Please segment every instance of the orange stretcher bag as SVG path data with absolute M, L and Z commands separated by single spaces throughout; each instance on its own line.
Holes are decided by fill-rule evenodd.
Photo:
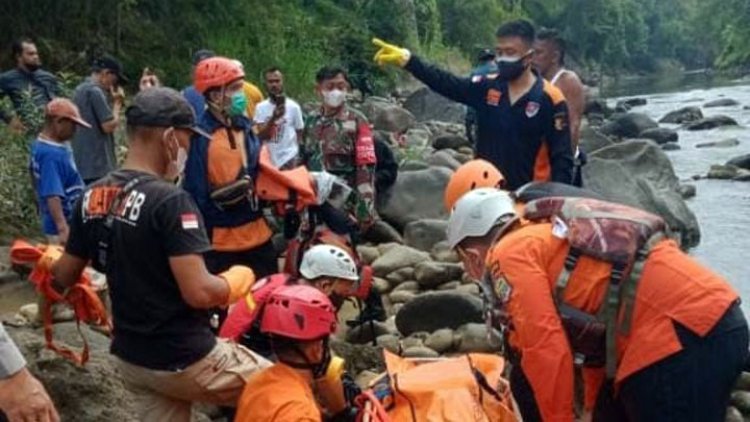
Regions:
M 356 399 L 356 404 L 360 411 L 357 420 L 363 422 L 411 421 L 416 422 L 432 421 L 453 422 L 517 422 L 521 419 L 515 412 L 508 382 L 501 377 L 505 364 L 503 357 L 487 354 L 468 354 L 456 357 L 435 359 L 406 359 L 384 351 L 387 371 L 372 382 L 370 388 Z
M 52 286 L 53 277 L 51 271 L 51 263 L 39 260 L 44 256 L 46 249 L 56 247 L 44 245 L 34 246 L 23 240 L 16 240 L 11 247 L 10 254 L 12 263 L 21 265 L 28 264 L 35 265 L 28 279 L 36 286 L 36 291 L 43 295 L 45 300 L 40 312 L 42 316 L 45 338 L 47 348 L 81 366 L 89 360 L 89 347 L 88 342 L 80 327 L 81 322 L 102 327 L 107 333 L 111 332 L 111 323 L 105 306 L 92 286 L 89 276 L 84 273 L 76 284 L 70 287 L 64 295 L 57 292 Z M 55 344 L 53 338 L 53 330 L 52 307 L 54 303 L 66 303 L 73 309 L 78 332 L 83 342 L 83 348 L 80 354 L 66 347 Z

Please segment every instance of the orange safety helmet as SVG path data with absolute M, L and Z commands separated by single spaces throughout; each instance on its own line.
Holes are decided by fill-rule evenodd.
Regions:
M 445 189 L 444 198 L 444 203 L 446 210 L 450 211 L 458 200 L 465 194 L 474 189 L 487 187 L 500 189 L 504 187 L 505 183 L 504 177 L 500 171 L 488 161 L 481 159 L 474 159 L 460 166 L 451 177 Z
M 237 61 L 224 57 L 212 57 L 199 62 L 195 69 L 194 82 L 195 89 L 200 93 L 203 94 L 210 89 L 224 86 L 236 80 L 244 78 L 245 74 L 243 68 Z

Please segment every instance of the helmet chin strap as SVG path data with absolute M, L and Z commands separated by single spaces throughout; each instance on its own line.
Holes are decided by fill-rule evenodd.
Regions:
M 319 378 L 325 375 L 332 359 L 329 346 L 329 340 L 327 336 L 323 341 L 323 347 L 324 347 L 322 360 L 316 363 L 311 362 L 302 350 L 296 345 L 295 345 L 290 349 L 301 358 L 305 363 L 296 362 L 283 359 L 279 357 L 278 360 L 283 363 L 293 368 L 298 369 L 310 370 L 312 372 L 313 378 Z M 272 347 L 273 349 L 278 358 L 274 345 L 272 341 Z

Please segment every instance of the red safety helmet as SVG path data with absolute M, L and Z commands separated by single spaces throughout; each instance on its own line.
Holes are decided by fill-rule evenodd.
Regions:
M 232 82 L 245 77 L 244 71 L 242 67 L 237 61 L 224 57 L 213 57 L 200 61 L 196 67 L 194 77 L 194 86 L 197 91 L 202 94 L 212 88 L 222 87 Z
M 265 304 L 260 328 L 263 333 L 280 336 L 296 340 L 306 341 L 324 338 L 332 334 L 336 328 L 336 316 L 334 308 L 330 300 L 323 292 L 311 286 L 304 285 L 282 286 L 270 296 Z

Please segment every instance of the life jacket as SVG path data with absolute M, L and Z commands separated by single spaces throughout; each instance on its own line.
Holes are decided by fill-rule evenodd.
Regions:
M 89 345 L 86 337 L 82 332 L 80 326 L 81 322 L 102 327 L 106 333 L 111 333 L 112 324 L 105 306 L 92 286 L 90 277 L 84 272 L 79 280 L 62 295 L 52 287 L 53 277 L 50 267 L 37 263 L 48 246 L 42 245 L 34 246 L 23 240 L 15 240 L 10 251 L 11 262 L 15 264 L 33 264 L 34 268 L 28 278 L 36 287 L 37 292 L 44 296 L 44 304 L 40 310 L 42 317 L 46 344 L 47 348 L 79 365 L 83 366 L 89 360 Z M 77 330 L 83 341 L 83 348 L 80 354 L 67 347 L 55 344 L 53 340 L 53 330 L 52 307 L 55 303 L 66 303 L 73 309 Z
M 553 235 L 566 239 L 570 246 L 563 268 L 556 281 L 554 299 L 577 363 L 594 367 L 605 366 L 608 378 L 613 379 L 617 370 L 616 341 L 617 332 L 625 336 L 629 333 L 637 288 L 647 258 L 654 245 L 668 236 L 668 229 L 664 219 L 642 210 L 623 205 L 590 198 L 573 198 L 551 197 L 532 201 L 526 204 L 523 218 L 532 221 L 551 221 Z M 612 267 L 605 299 L 597 316 L 590 315 L 565 304 L 563 297 L 571 275 L 582 255 L 610 263 Z
M 469 422 L 473 421 L 514 422 L 521 421 L 515 412 L 508 382 L 501 377 L 506 363 L 501 356 L 486 354 L 468 354 L 456 357 L 431 360 L 406 359 L 384 351 L 387 370 L 372 382 L 369 389 L 354 400 L 360 410 L 357 418 L 358 422 L 423 421 Z
M 259 170 L 255 186 L 256 193 L 260 199 L 292 207 L 298 211 L 302 211 L 305 207 L 316 204 L 317 197 L 312 178 L 309 172 L 305 167 L 301 166 L 288 170 L 280 170 L 273 165 L 267 145 L 261 147 L 259 162 Z M 284 207 L 278 211 L 283 215 Z

